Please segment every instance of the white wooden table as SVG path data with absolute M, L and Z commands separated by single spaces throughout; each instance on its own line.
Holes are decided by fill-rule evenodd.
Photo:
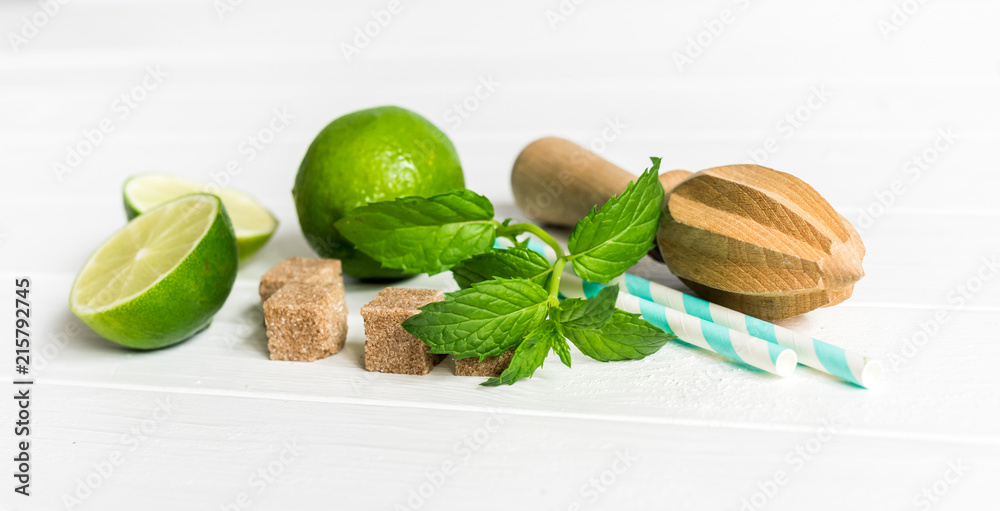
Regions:
M 72 2 L 47 14 L 38 2 L 4 2 L 0 14 L 8 45 L 0 49 L 0 292 L 12 295 L 15 276 L 32 278 L 33 333 L 31 498 L 14 494 L 12 476 L 3 477 L 4 509 L 511 509 L 995 509 L 1000 469 L 1000 288 L 996 150 L 1000 141 L 1000 4 L 992 0 L 795 2 L 791 0 L 688 2 L 621 1 L 391 2 L 250 1 Z M 263 271 L 287 256 L 311 254 L 298 228 L 290 193 L 296 168 L 314 134 L 337 115 L 378 104 L 397 104 L 421 112 L 447 132 L 459 149 L 470 188 L 487 194 L 505 215 L 516 216 L 507 180 L 517 152 L 532 139 L 552 133 L 589 145 L 625 168 L 640 171 L 650 155 L 662 155 L 667 168 L 697 169 L 751 160 L 794 173 L 813 185 L 863 232 L 866 275 L 849 301 L 780 324 L 881 359 L 887 366 L 882 387 L 864 391 L 802 366 L 786 380 L 766 375 L 677 342 L 641 362 L 603 364 L 576 357 L 571 371 L 552 360 L 533 378 L 509 388 L 484 389 L 476 379 L 454 377 L 450 360 L 423 377 L 366 373 L 362 367 L 363 329 L 358 310 L 379 287 L 349 283 L 350 335 L 343 353 L 311 364 L 268 361 L 255 285 Z M 129 352 L 97 337 L 72 316 L 66 305 L 71 280 L 91 250 L 125 222 L 119 190 L 126 176 L 153 169 L 245 189 L 275 211 L 283 224 L 272 243 L 241 269 L 233 294 L 209 330 L 180 346 L 149 353 Z M 3 399 L 3 474 L 13 470 L 15 401 Z M 447 274 L 405 282 L 407 286 L 451 289 L 455 284 Z M 682 289 L 663 267 L 646 261 L 635 270 Z M 7 343 L 2 370 L 13 378 L 13 345 Z

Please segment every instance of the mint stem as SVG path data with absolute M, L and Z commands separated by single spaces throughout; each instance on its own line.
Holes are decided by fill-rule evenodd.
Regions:
M 558 295 L 561 278 L 565 265 L 567 261 L 565 256 L 558 257 L 553 265 L 552 272 L 549 282 L 549 292 L 550 302 L 556 301 L 554 305 L 558 305 Z
M 536 225 L 529 223 L 518 223 L 507 225 L 497 225 L 497 235 L 516 239 L 516 235 L 522 233 L 526 232 L 534 235 L 551 247 L 554 251 L 556 255 L 556 259 L 552 267 L 552 274 L 549 281 L 549 296 L 553 306 L 558 305 L 558 293 L 562 274 L 568 258 L 558 241 L 545 231 Z
M 509 237 L 511 234 L 515 234 L 526 232 L 533 234 L 547 244 L 555 251 L 557 258 L 561 258 L 565 256 L 565 252 L 560 245 L 552 236 L 536 225 L 529 223 L 517 223 L 504 226 L 498 227 L 497 231 L 497 235 Z

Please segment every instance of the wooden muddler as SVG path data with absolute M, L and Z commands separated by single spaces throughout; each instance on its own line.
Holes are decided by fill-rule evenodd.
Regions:
M 864 247 L 856 230 L 810 186 L 792 175 L 757 165 L 729 165 L 696 172 L 670 171 L 659 176 L 666 192 L 656 243 L 668 268 L 698 295 L 717 304 L 766 320 L 787 318 L 843 301 L 851 295 L 855 283 L 864 275 L 862 268 Z M 530 143 L 519 155 L 512 170 L 512 186 L 516 203 L 528 217 L 539 222 L 570 227 L 592 210 L 623 190 L 635 176 L 582 147 L 564 139 L 549 137 Z
M 517 205 L 529 218 L 542 223 L 566 227 L 572 227 L 594 207 L 602 204 L 625 189 L 628 183 L 637 177 L 633 174 L 624 170 L 594 153 L 570 141 L 554 137 L 547 137 L 535 141 L 522 150 L 514 165 L 512 175 L 512 186 Z M 660 175 L 659 180 L 667 192 L 692 173 L 684 170 L 673 170 Z

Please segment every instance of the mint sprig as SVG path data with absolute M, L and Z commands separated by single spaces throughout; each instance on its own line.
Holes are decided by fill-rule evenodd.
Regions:
M 387 267 L 412 272 L 436 273 L 450 269 L 462 290 L 446 294 L 445 300 L 423 306 L 421 312 L 404 321 L 403 328 L 426 343 L 432 353 L 451 353 L 457 358 L 488 358 L 514 349 L 509 367 L 499 376 L 482 383 L 488 386 L 511 384 L 523 378 L 530 378 L 552 350 L 568 368 L 571 364 L 570 342 L 585 355 L 600 361 L 636 360 L 649 356 L 674 337 L 637 316 L 615 308 L 618 286 L 607 286 L 591 299 L 558 299 L 562 272 L 569 262 L 580 278 L 605 283 L 627 271 L 653 246 L 664 193 L 657 177 L 659 158 L 652 158 L 654 164 L 621 193 L 577 223 L 568 241 L 568 255 L 553 237 L 535 224 L 494 221 L 492 204 L 484 197 L 464 189 L 427 198 L 411 197 L 371 204 L 352 210 L 335 225 L 353 245 Z M 524 234 L 533 235 L 550 246 L 557 256 L 553 262 L 526 247 Z M 515 240 L 513 248 L 490 250 L 497 236 Z
M 597 295 L 589 299 L 583 299 L 575 298 L 562 300 L 558 308 L 553 310 L 550 315 L 554 321 L 565 327 L 588 329 L 600 328 L 606 324 L 616 309 L 615 306 L 619 290 L 618 286 L 606 286 Z
M 594 208 L 586 217 L 577 223 L 569 238 L 568 247 L 571 254 L 575 273 L 582 278 L 594 282 L 607 282 L 623 273 L 641 259 L 654 245 L 664 192 L 658 181 L 659 158 L 652 158 L 653 165 L 635 181 L 629 184 L 620 196 L 614 197 L 598 210 Z
M 489 200 L 467 189 L 428 197 L 404 197 L 393 201 L 372 203 L 350 211 L 335 224 L 339 232 L 354 244 L 356 248 L 372 256 L 385 267 L 413 273 L 439 273 L 476 254 L 486 253 L 492 248 L 498 223 L 493 219 L 494 209 Z
M 562 363 L 568 367 L 571 367 L 571 357 L 569 345 L 566 340 L 562 335 L 560 335 L 553 338 L 552 349 L 557 355 Z
M 444 301 L 429 303 L 421 308 L 421 313 L 408 318 L 402 325 L 405 330 L 428 344 L 431 353 L 454 354 L 456 358 L 477 357 L 481 360 L 486 357 L 496 356 L 518 345 L 526 334 L 538 327 L 547 317 L 549 305 L 549 296 L 544 288 L 525 279 L 495 279 L 474 284 L 470 288 L 447 294 Z
M 544 286 L 552 269 L 551 263 L 542 255 L 527 248 L 519 246 L 515 246 L 510 248 L 494 250 L 490 252 L 473 256 L 452 268 L 453 277 L 462 289 L 467 288 L 475 283 L 500 278 L 523 278 Z
M 529 334 L 525 339 L 516 349 L 512 359 L 507 369 L 503 371 L 500 377 L 491 378 L 481 385 L 487 386 L 497 386 L 503 384 L 511 385 L 521 378 L 530 378 L 536 370 L 542 366 L 547 355 L 555 342 L 562 340 L 553 322 L 547 320 L 536 330 Z
M 560 332 L 572 342 L 584 355 L 602 362 L 628 360 L 639 360 L 656 352 L 667 342 L 675 337 L 654 326 L 646 321 L 639 315 L 615 309 L 609 320 L 603 325 L 597 328 L 583 328 L 575 326 L 560 325 Z

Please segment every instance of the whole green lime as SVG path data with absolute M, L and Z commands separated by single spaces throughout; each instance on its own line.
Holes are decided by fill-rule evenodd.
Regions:
M 397 280 L 408 276 L 399 270 L 384 268 L 379 263 L 357 249 L 339 233 L 334 224 L 350 210 L 368 203 L 389 200 L 405 196 L 429 196 L 465 187 L 464 179 L 457 152 L 448 137 L 429 121 L 415 112 L 395 106 L 384 106 L 352 112 L 331 122 L 319 133 L 310 146 L 300 166 L 292 192 L 301 228 L 309 245 L 322 257 L 341 259 L 344 273 L 366 280 Z

